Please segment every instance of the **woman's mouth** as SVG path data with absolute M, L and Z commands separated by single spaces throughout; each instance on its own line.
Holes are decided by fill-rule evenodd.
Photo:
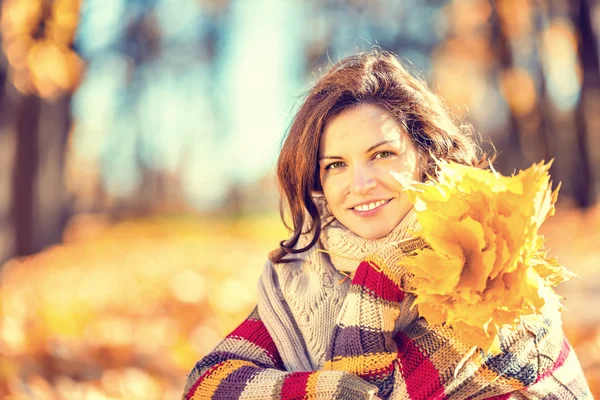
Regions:
M 374 214 L 387 205 L 391 199 L 385 200 L 380 200 L 369 203 L 361 204 L 351 208 L 353 212 L 361 216 L 369 216 Z

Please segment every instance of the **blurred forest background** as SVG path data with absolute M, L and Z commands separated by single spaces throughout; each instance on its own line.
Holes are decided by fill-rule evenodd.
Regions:
M 560 291 L 566 298 L 565 329 L 579 356 L 595 395 L 600 397 L 600 214 L 597 200 L 600 176 L 600 73 L 599 62 L 600 2 L 593 0 L 2 0 L 0 11 L 0 325 L 0 399 L 179 399 L 186 374 L 194 364 L 247 315 L 256 300 L 256 283 L 268 251 L 287 235 L 277 215 L 278 198 L 273 167 L 282 137 L 305 90 L 333 61 L 376 45 L 396 53 L 431 83 L 455 112 L 474 125 L 484 142 L 491 141 L 500 153 L 496 168 L 505 175 L 543 159 L 556 158 L 550 174 L 562 184 L 557 214 L 543 226 L 552 254 L 581 277 L 563 285 Z

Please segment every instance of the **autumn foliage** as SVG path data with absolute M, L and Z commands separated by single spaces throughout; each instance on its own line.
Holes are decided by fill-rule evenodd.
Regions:
M 416 233 L 430 245 L 412 256 L 402 259 L 402 263 L 414 276 L 411 282 L 420 314 L 433 324 L 449 324 L 464 341 L 496 354 L 500 351 L 498 336 L 501 328 L 512 326 L 522 318 L 539 314 L 559 313 L 560 309 L 559 297 L 551 287 L 574 276 L 554 258 L 547 257 L 543 237 L 538 233 L 542 223 L 555 212 L 554 204 L 558 194 L 558 187 L 553 192 L 548 171 L 551 164 L 538 163 L 511 177 L 503 176 L 493 170 L 485 170 L 439 160 L 437 180 L 424 183 L 415 183 L 409 187 L 408 193 L 415 207 L 421 229 Z
M 2 34 L 2 49 L 10 65 L 12 83 L 21 93 L 34 93 L 44 98 L 55 98 L 63 93 L 72 91 L 78 84 L 84 69 L 84 63 L 78 54 L 71 48 L 79 21 L 80 0 L 57 0 L 53 1 L 33 0 L 26 1 L 14 0 L 4 0 L 1 7 L 0 30 Z
M 125 222 L 112 226 L 94 218 L 81 217 L 67 231 L 63 245 L 53 247 L 31 258 L 11 261 L 3 267 L 0 283 L 0 399 L 174 399 L 180 397 L 186 375 L 200 357 L 210 351 L 221 338 L 244 319 L 255 303 L 257 281 L 269 248 L 285 233 L 275 217 L 195 222 L 180 218 Z

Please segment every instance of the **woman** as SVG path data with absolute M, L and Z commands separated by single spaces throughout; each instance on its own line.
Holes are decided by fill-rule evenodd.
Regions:
M 284 201 L 292 217 L 292 236 L 271 254 L 259 283 L 259 301 L 250 316 L 194 367 L 188 378 L 183 398 L 261 399 L 278 398 L 367 399 L 371 398 L 416 399 L 516 398 L 578 399 L 592 398 L 575 354 L 564 336 L 559 322 L 545 318 L 531 319 L 501 333 L 501 354 L 488 356 L 461 342 L 448 327 L 429 326 L 412 305 L 415 297 L 402 291 L 409 277 L 397 264 L 404 255 L 425 244 L 410 235 L 419 225 L 401 184 L 389 172 L 414 181 L 435 175 L 435 158 L 481 167 L 489 163 L 472 140 L 468 130 L 454 122 L 440 101 L 421 81 L 412 77 L 391 53 L 376 50 L 342 60 L 312 87 L 294 120 L 279 157 L 277 173 Z

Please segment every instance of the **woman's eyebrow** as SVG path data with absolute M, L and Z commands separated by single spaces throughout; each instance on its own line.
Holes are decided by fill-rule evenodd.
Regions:
M 387 140 L 384 140 L 373 145 L 368 148 L 364 153 L 368 153 L 372 151 L 378 147 L 386 144 L 391 143 L 398 141 L 400 140 L 398 139 L 391 139 Z M 344 157 L 338 156 L 331 156 L 323 155 L 317 160 L 321 161 L 325 159 L 341 160 Z
M 365 153 L 368 153 L 372 151 L 378 147 L 383 145 L 386 144 L 398 141 L 400 139 L 388 139 L 390 140 L 385 140 L 378 143 L 368 148 Z
M 340 156 L 329 156 L 325 155 L 320 157 L 319 156 L 319 161 L 321 161 L 325 159 L 338 159 L 340 160 L 344 158 Z

